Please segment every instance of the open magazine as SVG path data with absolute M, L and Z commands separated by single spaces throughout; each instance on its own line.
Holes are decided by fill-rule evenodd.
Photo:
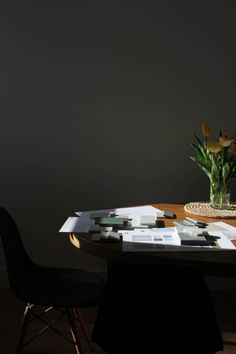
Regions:
M 181 251 L 188 250 L 196 251 L 203 250 L 219 250 L 223 249 L 228 250 L 236 250 L 236 228 L 223 222 L 217 222 L 213 223 L 209 223 L 207 227 L 203 231 L 197 227 L 172 227 L 166 228 L 146 229 L 142 230 L 138 229 L 129 231 L 122 231 L 122 241 L 123 239 L 122 248 L 124 252 L 139 252 L 168 250 L 173 251 L 179 251 L 181 246 Z

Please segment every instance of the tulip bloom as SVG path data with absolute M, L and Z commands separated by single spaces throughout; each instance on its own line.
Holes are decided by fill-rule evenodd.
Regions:
M 233 139 L 230 139 L 230 137 L 227 131 L 220 131 L 219 138 L 218 140 L 221 146 L 224 147 L 228 147 L 233 143 Z
M 220 143 L 218 142 L 208 142 L 207 145 L 207 149 L 211 152 L 216 154 L 222 150 L 222 147 Z
M 202 132 L 203 136 L 207 137 L 209 136 L 211 131 L 210 127 L 208 123 L 203 123 L 202 126 Z

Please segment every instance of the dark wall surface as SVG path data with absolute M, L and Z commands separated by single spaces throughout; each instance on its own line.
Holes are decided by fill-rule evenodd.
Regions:
M 74 211 L 163 202 L 185 202 L 209 199 L 209 180 L 189 157 L 193 152 L 192 145 L 194 132 L 201 136 L 201 123 L 208 120 L 216 135 L 220 128 L 226 128 L 233 134 L 235 130 L 236 28 L 234 2 L 212 1 L 93 1 L 2 1 L 0 14 L 1 26 L 0 88 L 1 98 L 0 110 L 1 182 L 0 192 L 1 202 L 13 215 L 21 229 L 24 241 L 34 260 L 47 264 L 79 265 L 93 262 L 95 268 L 105 265 L 102 261 L 77 252 L 69 243 L 65 235 L 58 234 L 58 230 L 69 215 L 73 215 Z M 236 200 L 236 184 L 232 183 L 232 197 Z

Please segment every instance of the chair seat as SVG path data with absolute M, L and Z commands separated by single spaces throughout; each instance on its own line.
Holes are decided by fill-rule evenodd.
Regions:
M 102 278 L 92 272 L 80 269 L 46 267 L 34 265 L 32 269 L 26 271 L 18 276 L 16 281 L 19 285 L 18 289 L 22 289 L 19 295 L 23 301 L 29 302 L 37 305 L 41 305 L 63 307 L 84 307 L 97 305 L 102 295 L 104 282 Z

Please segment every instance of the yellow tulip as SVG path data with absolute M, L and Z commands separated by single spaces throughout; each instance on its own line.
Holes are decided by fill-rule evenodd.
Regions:
M 230 139 L 230 137 L 227 131 L 225 130 L 221 130 L 220 133 L 219 139 L 218 139 L 221 146 L 224 147 L 228 147 L 233 143 L 233 139 Z
M 207 145 L 208 150 L 211 152 L 216 154 L 217 153 L 221 151 L 222 149 L 222 147 L 220 143 L 218 142 L 208 142 Z
M 205 122 L 205 123 L 202 124 L 202 132 L 203 136 L 208 137 L 210 135 L 211 131 L 209 124 Z
M 220 145 L 223 147 L 229 147 L 233 142 L 233 140 L 231 139 L 226 139 L 222 136 L 220 136 L 218 140 L 219 140 Z

